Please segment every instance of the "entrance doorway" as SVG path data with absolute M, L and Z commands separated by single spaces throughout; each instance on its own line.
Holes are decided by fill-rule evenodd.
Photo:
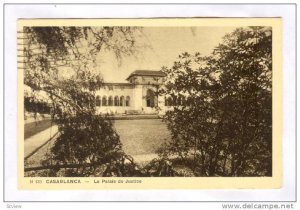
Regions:
M 153 90 L 149 89 L 148 88 L 146 95 L 146 106 L 148 107 L 152 107 L 152 108 L 156 106 L 157 101 L 157 97 L 154 92 Z

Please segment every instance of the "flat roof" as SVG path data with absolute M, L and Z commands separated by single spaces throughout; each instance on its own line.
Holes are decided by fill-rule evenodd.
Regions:
M 152 76 L 165 77 L 166 75 L 165 73 L 161 71 L 151 70 L 136 70 L 130 74 L 126 80 L 128 80 L 133 76 Z
M 107 83 L 103 83 L 104 87 L 105 85 L 110 86 L 115 86 L 113 85 L 120 86 L 133 86 L 133 84 L 129 83 L 113 83 L 109 82 Z

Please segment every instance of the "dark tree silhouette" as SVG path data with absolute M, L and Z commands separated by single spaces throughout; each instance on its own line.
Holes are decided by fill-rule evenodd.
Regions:
M 168 155 L 176 155 L 183 162 L 190 167 L 197 176 L 272 176 L 272 170 L 272 39 L 272 29 L 267 27 L 249 27 L 236 29 L 233 33 L 226 35 L 210 57 L 203 57 L 197 52 L 194 56 L 184 52 L 170 69 L 164 68 L 168 76 L 165 87 L 159 92 L 174 99 L 179 97 L 184 98 L 184 104 L 175 106 L 173 111 L 167 113 L 165 119 L 172 134 L 172 140 L 164 152 Z
M 56 176 L 57 172 L 62 173 L 58 165 L 76 164 L 81 167 L 66 169 L 62 172 L 64 176 L 89 176 L 93 175 L 102 176 L 108 175 L 113 176 L 126 176 L 127 170 L 132 170 L 135 166 L 132 159 L 125 154 L 122 150 L 122 146 L 118 135 L 112 125 L 112 121 L 104 116 L 100 116 L 96 114 L 95 98 L 95 91 L 102 86 L 103 81 L 100 75 L 92 71 L 92 67 L 96 61 L 96 56 L 104 51 L 109 51 L 114 53 L 117 59 L 134 54 L 136 45 L 135 38 L 135 32 L 140 29 L 132 27 L 24 27 L 24 46 L 23 50 L 24 54 L 24 82 L 27 88 L 24 96 L 30 98 L 30 103 L 24 103 L 32 107 L 25 107 L 25 109 L 31 108 L 35 105 L 39 106 L 46 103 L 50 109 L 53 121 L 58 125 L 59 131 L 59 135 L 55 142 L 48 159 L 43 164 L 48 166 L 55 165 L 54 169 L 39 175 L 52 176 Z M 104 169 L 99 172 L 99 165 Z M 68 71 L 66 77 L 62 72 Z

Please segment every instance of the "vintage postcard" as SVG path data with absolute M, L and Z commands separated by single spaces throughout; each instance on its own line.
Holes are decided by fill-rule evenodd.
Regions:
M 18 187 L 23 190 L 52 189 L 194 189 L 281 188 L 282 174 L 281 135 L 282 118 L 281 67 L 281 18 L 151 18 L 149 19 L 19 19 L 17 29 L 18 73 Z

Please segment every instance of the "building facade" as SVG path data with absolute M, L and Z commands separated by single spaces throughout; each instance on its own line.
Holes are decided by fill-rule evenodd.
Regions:
M 165 97 L 158 95 L 158 90 L 163 83 L 166 75 L 160 71 L 140 70 L 136 70 L 129 75 L 127 79 L 128 83 L 105 83 L 96 93 L 96 99 L 97 113 L 100 114 L 162 114 L 166 111 L 167 107 L 165 103 Z

